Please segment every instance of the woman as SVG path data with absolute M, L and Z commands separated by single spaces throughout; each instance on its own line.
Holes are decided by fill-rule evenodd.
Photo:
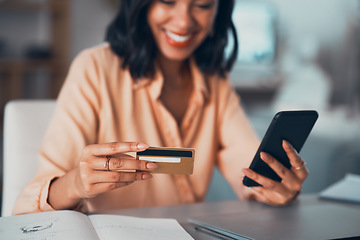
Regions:
M 227 59 L 224 52 L 230 30 L 236 44 L 236 36 L 231 18 L 234 1 L 227 0 L 123 0 L 121 4 L 119 13 L 108 29 L 106 44 L 84 51 L 74 60 L 58 99 L 57 108 L 40 150 L 40 166 L 37 175 L 21 194 L 14 209 L 14 214 L 61 209 L 72 209 L 89 212 L 120 208 L 160 206 L 198 202 L 203 200 L 210 182 L 214 165 L 218 167 L 240 198 L 257 200 L 272 205 L 287 204 L 294 200 L 308 174 L 303 161 L 288 143 L 284 141 L 284 149 L 288 154 L 293 168 L 288 170 L 268 154 L 263 153 L 262 158 L 284 179 L 281 183 L 266 179 L 247 168 L 257 148 L 259 142 L 240 104 L 239 100 L 226 77 L 236 58 L 237 44 Z M 132 153 L 145 150 L 148 146 L 191 147 L 196 149 L 194 172 L 191 176 L 183 175 L 151 174 L 147 172 L 158 167 L 155 163 L 135 160 Z M 242 184 L 243 174 L 259 182 L 263 187 L 245 188 Z

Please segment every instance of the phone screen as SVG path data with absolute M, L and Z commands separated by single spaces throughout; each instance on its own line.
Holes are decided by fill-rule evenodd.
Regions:
M 287 140 L 299 153 L 318 118 L 318 113 L 313 110 L 300 110 L 298 111 L 282 111 L 277 113 L 272 120 L 253 159 L 249 168 L 264 176 L 280 182 L 281 178 L 262 160 L 260 158 L 260 152 L 267 152 L 279 161 L 290 170 L 291 165 L 288 157 L 282 146 L 282 141 Z M 261 186 L 257 182 L 245 176 L 243 180 L 243 184 L 248 187 Z

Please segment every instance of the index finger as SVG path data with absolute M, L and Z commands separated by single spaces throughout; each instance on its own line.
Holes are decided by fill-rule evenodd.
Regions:
M 111 143 L 97 144 L 87 146 L 88 150 L 94 155 L 100 156 L 117 154 L 117 153 L 136 152 L 143 151 L 149 147 L 149 145 L 143 143 L 135 142 L 109 142 Z

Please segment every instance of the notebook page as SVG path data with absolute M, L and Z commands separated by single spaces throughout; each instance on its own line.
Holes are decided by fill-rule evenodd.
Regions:
M 175 219 L 155 218 L 142 218 L 125 216 L 117 215 L 104 215 L 96 214 L 94 215 L 90 215 L 89 218 L 93 225 L 100 239 L 107 240 L 117 239 L 115 240 L 123 239 L 130 240 L 134 239 L 161 240 L 188 240 L 193 239 L 182 227 Z
M 348 173 L 344 178 L 337 182 L 333 184 L 324 190 L 320 192 L 320 197 L 323 198 L 338 200 L 354 202 L 360 203 L 360 175 L 352 174 Z
M 15 216 L 4 217 L 0 218 L 0 239 L 15 240 L 59 240 L 69 239 L 84 240 L 99 240 L 87 216 L 81 213 L 73 211 L 49 211 L 51 212 L 34 213 Z

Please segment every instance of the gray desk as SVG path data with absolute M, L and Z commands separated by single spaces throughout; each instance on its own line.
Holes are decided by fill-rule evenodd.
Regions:
M 119 210 L 103 213 L 108 213 L 142 217 L 155 217 L 174 218 L 178 220 L 180 224 L 184 227 L 186 231 L 192 235 L 194 239 L 215 239 L 206 234 L 195 230 L 194 225 L 188 222 L 187 219 L 190 218 L 209 215 L 241 213 L 250 214 L 260 210 L 268 209 L 272 207 L 256 202 L 244 201 L 224 201 L 222 202 L 208 202 L 196 204 L 180 205 L 163 207 L 145 208 Z M 320 205 L 328 203 L 335 203 L 344 206 L 348 206 L 351 208 L 360 209 L 360 205 L 323 200 L 318 199 L 316 195 L 301 195 L 297 202 L 286 208 L 285 211 L 289 211 L 289 214 L 300 210 L 305 206 L 309 206 Z

